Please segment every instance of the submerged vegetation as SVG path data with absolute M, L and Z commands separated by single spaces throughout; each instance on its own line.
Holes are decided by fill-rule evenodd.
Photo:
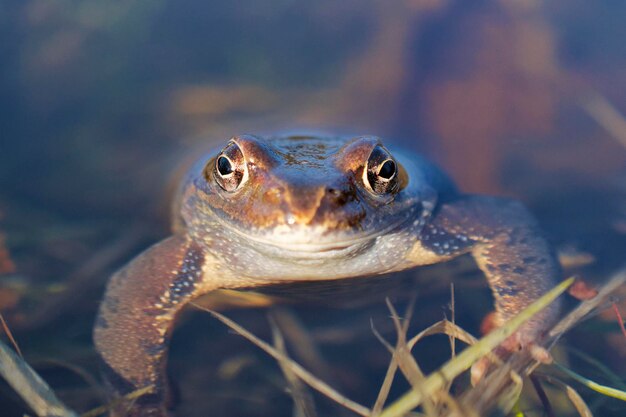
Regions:
M 279 363 L 294 402 L 295 414 L 310 417 L 318 416 L 312 397 L 305 386 L 310 387 L 355 414 L 365 417 L 403 417 L 420 405 L 425 416 L 475 416 L 488 415 L 498 409 L 500 415 L 506 415 L 516 408 L 515 416 L 527 415 L 517 404 L 522 392 L 524 376 L 530 374 L 535 390 L 542 400 L 545 413 L 554 414 L 550 397 L 545 394 L 542 385 L 549 384 L 560 388 L 560 392 L 552 395 L 566 395 L 580 416 L 585 417 L 593 415 L 589 407 L 575 389 L 571 387 L 557 371 L 569 379 L 582 384 L 602 395 L 626 402 L 626 390 L 601 385 L 582 377 L 560 364 L 546 365 L 540 372 L 532 373 L 540 362 L 532 349 L 522 351 L 503 361 L 490 353 L 526 321 L 543 309 L 569 288 L 575 279 L 570 278 L 559 285 L 502 327 L 477 340 L 453 322 L 445 319 L 436 323 L 412 337 L 406 335 L 414 306 L 414 300 L 409 304 L 404 316 L 400 317 L 394 306 L 387 300 L 397 339 L 394 347 L 373 330 L 391 354 L 391 361 L 375 402 L 371 409 L 345 397 L 289 357 L 285 347 L 285 341 L 275 321 L 271 320 L 274 346 L 268 344 L 225 316 L 196 304 L 197 308 L 206 311 L 237 333 L 263 350 Z M 45 383 L 21 358 L 0 342 L 0 373 L 37 416 L 75 417 L 79 415 L 63 406 Z M 534 346 L 535 353 L 542 345 L 549 348 L 569 329 L 604 305 L 615 290 L 626 283 L 626 269 L 615 275 L 594 297 L 583 302 L 550 330 L 546 339 Z M 423 373 L 410 351 L 424 337 L 443 333 L 449 337 L 453 354 L 450 360 L 428 375 Z M 474 387 L 457 388 L 455 393 L 449 392 L 455 380 L 471 367 L 483 359 L 488 354 L 496 367 L 481 377 Z M 410 384 L 411 390 L 386 406 L 391 386 L 398 370 Z M 456 356 L 454 344 L 457 339 L 471 346 Z M 81 417 L 93 417 L 105 413 L 108 405 L 85 413 Z M 150 392 L 152 387 L 148 386 L 130 394 L 127 398 L 137 398 Z M 613 381 L 623 388 L 625 382 L 618 377 Z M 542 353 L 544 362 L 552 362 L 552 358 Z

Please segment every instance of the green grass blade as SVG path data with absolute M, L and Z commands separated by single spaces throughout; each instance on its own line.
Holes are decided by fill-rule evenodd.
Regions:
M 573 379 L 592 390 L 604 395 L 624 401 L 626 401 L 626 392 L 618 389 L 602 385 L 584 377 L 565 367 L 557 363 L 553 363 L 557 368 L 566 374 Z
M 568 278 L 526 308 L 518 315 L 510 320 L 503 326 L 491 332 L 474 345 L 466 349 L 453 359 L 447 362 L 438 370 L 428 376 L 419 390 L 412 390 L 405 394 L 381 412 L 380 417 L 401 417 L 421 403 L 426 395 L 432 394 L 443 387 L 450 381 L 469 368 L 480 358 L 490 352 L 516 331 L 519 327 L 552 302 L 568 288 L 574 282 L 574 278 Z

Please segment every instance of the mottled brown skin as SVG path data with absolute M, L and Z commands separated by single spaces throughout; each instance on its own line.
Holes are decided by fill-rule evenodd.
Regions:
M 382 274 L 444 261 L 470 252 L 485 275 L 494 294 L 498 324 L 508 320 L 553 286 L 560 273 L 557 261 L 530 214 L 517 202 L 500 198 L 459 194 L 445 175 L 420 156 L 389 152 L 376 137 L 341 138 L 302 136 L 267 138 L 246 135 L 233 138 L 222 150 L 203 158 L 193 166 L 181 187 L 174 208 L 173 235 L 145 251 L 111 278 L 94 330 L 95 345 L 102 358 L 111 394 L 116 397 L 145 386 L 154 385 L 155 391 L 134 403 L 119 403 L 112 416 L 166 417 L 167 389 L 165 376 L 168 342 L 176 314 L 192 299 L 219 289 L 254 288 L 276 284 L 336 280 Z M 555 318 L 559 307 L 555 303 L 518 331 L 516 340 L 521 347 L 530 345 Z

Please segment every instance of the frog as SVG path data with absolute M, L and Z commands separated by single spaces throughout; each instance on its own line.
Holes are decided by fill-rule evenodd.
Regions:
M 106 383 L 112 397 L 119 398 L 140 388 L 151 387 L 149 393 L 132 402 L 117 401 L 110 416 L 167 417 L 169 392 L 166 371 L 169 343 L 176 319 L 183 308 L 201 296 L 215 292 L 260 289 L 277 285 L 297 286 L 313 282 L 342 282 L 368 276 L 395 276 L 391 273 L 442 262 L 470 253 L 493 293 L 496 325 L 501 325 L 551 289 L 561 274 L 557 258 L 534 217 L 520 202 L 508 198 L 460 192 L 447 174 L 424 156 L 386 146 L 380 137 L 368 135 L 357 136 L 293 134 L 266 136 L 246 134 L 233 137 L 219 150 L 202 154 L 183 178 L 173 202 L 171 235 L 144 251 L 110 278 L 94 327 L 94 344 L 103 364 Z M 526 323 L 515 335 L 516 349 L 532 345 L 558 317 L 559 303 L 553 303 Z

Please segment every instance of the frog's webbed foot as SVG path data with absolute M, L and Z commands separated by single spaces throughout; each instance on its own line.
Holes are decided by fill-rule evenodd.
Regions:
M 512 354 L 524 350 L 536 361 L 540 363 L 547 364 L 552 363 L 553 359 L 549 351 L 537 343 L 537 337 L 533 329 L 525 332 L 523 327 L 522 330 L 516 332 L 499 345 L 493 352 L 495 356 L 484 356 L 472 365 L 471 370 L 471 381 L 474 386 L 482 379 L 492 365 L 496 364 L 500 361 L 506 361 Z M 493 320 L 497 317 L 497 312 L 492 312 L 483 321 L 481 328 L 481 333 L 486 334 L 500 325 Z
M 182 236 L 173 236 L 153 246 L 135 259 L 111 278 L 94 329 L 94 339 L 96 348 L 104 363 L 104 373 L 113 400 L 145 387 L 153 386 L 152 392 L 133 401 L 123 401 L 118 403 L 111 412 L 111 416 L 152 417 L 164 417 L 168 414 L 165 405 L 168 390 L 165 372 L 169 337 L 172 329 L 175 316 L 185 304 L 198 295 L 220 287 L 219 282 L 211 282 L 206 278 L 216 266 L 206 259 L 206 255 L 196 244 Z
M 440 206 L 429 223 L 425 225 L 419 242 L 411 253 L 414 262 L 431 263 L 448 259 L 463 253 L 471 252 L 476 262 L 487 278 L 495 299 L 494 325 L 498 326 L 517 314 L 555 285 L 560 276 L 560 268 L 556 257 L 544 238 L 534 219 L 520 203 L 511 200 L 492 197 L 468 195 L 459 197 Z M 558 302 L 552 304 L 529 320 L 501 349 L 511 351 L 532 346 L 556 319 L 559 308 Z
M 552 356 L 548 350 L 532 341 L 523 343 L 517 337 L 524 332 L 517 332 L 495 349 L 493 352 L 499 360 L 506 360 L 511 354 L 524 349 L 529 353 L 531 358 L 540 363 L 545 364 L 550 364 L 553 360 Z M 477 361 L 472 365 L 470 374 L 471 378 L 471 382 L 473 386 L 477 385 L 487 373 L 489 369 L 494 363 L 494 359 L 488 356 L 484 356 Z

